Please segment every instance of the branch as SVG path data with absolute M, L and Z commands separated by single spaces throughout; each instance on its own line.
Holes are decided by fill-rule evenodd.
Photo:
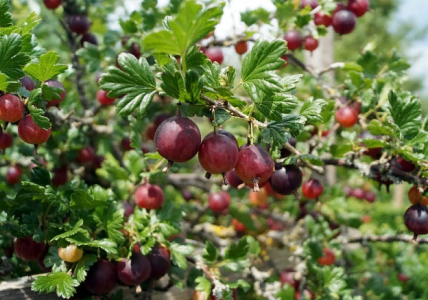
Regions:
M 181 188 L 190 186 L 194 186 L 208 192 L 210 191 L 212 184 L 219 184 L 223 182 L 222 177 L 212 177 L 208 180 L 204 177 L 200 176 L 196 174 L 185 174 L 179 173 L 181 174 L 168 174 L 167 178 L 170 184 L 176 187 Z
M 409 243 L 424 244 L 428 244 L 428 238 L 420 238 L 416 240 L 414 240 L 412 236 L 399 235 L 397 236 L 388 236 L 384 235 L 386 236 L 364 236 L 352 238 L 348 240 L 348 243 L 355 243 L 376 242 L 383 242 L 387 243 L 394 242 L 404 242 Z

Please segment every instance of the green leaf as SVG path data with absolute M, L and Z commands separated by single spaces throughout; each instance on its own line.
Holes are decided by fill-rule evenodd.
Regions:
M 343 66 L 344 71 L 345 70 L 349 70 L 353 71 L 362 72 L 363 70 L 363 68 L 358 64 L 354 62 L 345 62 Z
M 407 99 L 402 99 L 397 96 L 395 92 L 391 90 L 388 95 L 389 105 L 389 110 L 391 114 L 392 120 L 395 125 L 396 132 L 401 136 L 416 134 L 418 133 L 422 126 L 421 117 L 421 104 L 420 100 L 415 98 L 411 97 Z
M 242 260 L 247 258 L 250 249 L 246 237 L 242 237 L 237 243 L 233 242 L 228 248 L 226 248 L 224 257 L 225 259 L 236 260 Z
M 251 215 L 247 207 L 238 207 L 232 204 L 229 208 L 229 212 L 232 217 L 236 219 L 244 225 L 248 230 L 252 231 L 256 231 L 257 229 L 254 225 L 254 221 L 252 220 Z
M 157 89 L 155 79 L 148 63 L 146 59 L 142 58 L 138 61 L 132 54 L 123 53 L 119 55 L 118 62 L 123 71 L 115 67 L 110 67 L 107 74 L 103 74 L 100 83 L 102 89 L 110 92 L 109 97 L 117 98 L 126 95 L 116 103 L 118 113 L 125 116 L 130 115 L 136 108 L 138 118 L 141 118 L 145 115 L 147 108 L 151 102 Z
M 388 143 L 382 140 L 376 139 L 364 139 L 363 142 L 366 148 L 383 148 L 388 147 Z
M 169 22 L 169 30 L 163 30 L 149 34 L 143 39 L 143 45 L 145 49 L 157 53 L 164 53 L 174 55 L 183 55 L 191 45 L 193 45 L 204 37 L 210 32 L 214 30 L 215 26 L 219 23 L 224 5 L 223 3 L 204 9 L 202 4 L 200 4 L 193 0 L 185 2 L 174 19 Z
M 425 144 L 425 146 L 428 142 L 428 132 L 423 130 L 420 130 L 415 137 L 413 137 L 409 142 L 408 140 L 407 145 L 412 146 L 414 146 L 418 144 Z
M 309 123 L 315 123 L 322 122 L 322 117 L 321 113 L 324 107 L 327 103 L 325 100 L 321 99 L 315 99 L 311 97 L 304 102 L 300 110 L 300 115 L 301 115 L 306 118 Z
M 38 167 L 34 167 L 31 171 L 31 177 L 33 183 L 44 186 L 47 186 L 51 184 L 51 180 L 49 172 L 45 169 L 47 168 L 36 166 Z
M 88 72 L 94 72 L 100 69 L 103 57 L 102 53 L 98 47 L 98 46 L 89 43 L 85 43 L 85 47 L 80 48 L 76 53 L 79 57 L 83 59 L 87 68 Z
M 54 51 L 50 51 L 40 57 L 38 63 L 32 63 L 25 67 L 24 71 L 33 77 L 37 79 L 42 82 L 50 79 L 64 72 L 68 67 L 65 65 L 57 65 L 60 58 Z
M 51 101 L 52 100 L 57 100 L 61 98 L 61 94 L 65 91 L 61 88 L 57 87 L 51 87 L 45 84 L 41 86 L 42 90 L 42 96 L 43 100 Z
M 391 128 L 389 123 L 385 122 L 382 123 L 378 120 L 371 120 L 367 127 L 367 131 L 368 129 L 372 135 L 386 135 L 391 137 L 395 136 L 392 128 Z
M 69 274 L 62 272 L 55 273 L 51 273 L 45 276 L 39 276 L 32 284 L 32 290 L 41 293 L 45 293 L 47 294 L 56 291 L 57 296 L 69 299 L 76 291 L 75 287 L 79 286 L 79 282 L 75 279 L 72 278 Z
M 83 225 L 83 220 L 81 219 L 74 225 L 73 229 L 70 230 L 61 234 L 57 235 L 51 239 L 51 243 L 53 241 L 61 240 L 59 239 L 64 239 L 68 237 L 70 237 L 78 233 L 82 233 L 85 234 L 89 233 L 84 229 L 80 227 Z
M 31 34 L 31 33 L 37 24 L 38 25 L 41 20 L 38 16 L 36 12 L 31 12 L 26 19 L 25 23 L 21 26 L 20 30 L 21 28 L 22 35 Z
M 49 129 L 51 128 L 51 124 L 48 118 L 44 116 L 44 112 L 41 108 L 37 108 L 37 107 L 33 105 L 29 105 L 28 108 L 32 118 L 34 122 L 37 125 L 41 128 L 44 129 Z M 31 104 L 31 99 L 30 102 Z
M 90 267 L 98 261 L 98 259 L 96 255 L 92 254 L 85 254 L 76 264 L 75 269 L 74 267 L 73 277 L 79 281 L 79 282 L 83 282 L 85 279 L 87 275 L 87 271 L 89 271 Z
M 203 292 L 204 291 L 208 298 L 211 294 L 211 287 L 212 289 L 211 283 L 208 279 L 202 276 L 195 278 L 196 287 L 195 285 L 195 290 Z
M 45 255 L 43 262 L 46 268 L 48 268 L 52 267 L 52 271 L 55 272 L 62 271 L 62 267 L 64 266 L 64 262 L 59 256 L 58 251 L 58 247 L 56 246 L 50 246 L 47 255 Z
M 245 23 L 248 27 L 261 21 L 268 24 L 270 19 L 269 18 L 271 13 L 263 8 L 259 8 L 255 10 L 248 10 L 244 12 L 241 12 L 241 21 Z
M 276 298 L 278 298 L 281 300 L 291 300 L 295 299 L 295 291 L 293 287 L 287 284 L 283 286 L 283 289 L 282 289 L 277 293 Z
M 8 27 L 12 26 L 12 19 L 11 14 L 9 11 L 10 7 L 9 6 L 9 1 L 7 0 L 0 0 L 0 27 Z
M 0 73 L 0 90 L 3 91 L 7 91 L 7 88 L 9 84 L 8 84 L 7 80 L 7 76 L 4 74 Z
M 107 254 L 117 254 L 117 248 L 116 250 L 117 245 L 115 242 L 108 239 L 101 239 L 103 240 L 98 240 L 81 244 L 82 245 L 83 245 L 96 248 L 100 248 L 104 250 Z
M 320 166 L 324 165 L 324 162 L 318 157 L 312 154 L 304 154 L 302 155 L 301 155 L 297 158 L 299 159 L 307 161 L 314 165 Z
M 121 18 L 119 21 L 121 27 L 124 32 L 129 34 L 136 33 L 138 32 L 138 28 L 137 24 L 134 20 L 130 19 L 126 21 L 123 21 Z
M 191 245 L 185 244 L 180 244 L 176 242 L 172 242 L 170 245 L 170 248 L 169 248 L 171 252 L 172 260 L 177 266 L 183 269 L 187 268 L 187 263 L 186 256 L 189 256 L 193 254 L 194 250 L 194 249 Z
M 261 136 L 264 142 L 269 143 L 275 143 L 279 145 L 286 143 L 291 136 L 290 133 L 294 136 L 298 136 L 304 128 L 304 123 L 305 119 L 300 116 L 296 115 L 284 115 L 281 121 L 275 121 L 269 122 L 267 127 L 262 131 Z
M 217 125 L 220 125 L 225 122 L 231 118 L 231 116 L 226 110 L 222 109 L 217 109 L 214 114 L 215 118 L 214 118 Z
M 110 205 L 107 207 L 98 207 L 93 215 L 95 221 L 98 229 L 103 229 L 107 234 L 108 238 L 116 242 L 117 243 L 121 243 L 124 239 L 124 235 L 118 230 L 123 228 L 123 221 L 124 223 L 123 214 L 119 211 L 118 211 L 114 205 Z
M 209 262 L 214 262 L 217 258 L 219 254 L 218 251 L 214 245 L 209 241 L 208 242 L 207 240 L 206 245 L 203 251 L 203 259 Z
M 9 36 L 0 36 L 0 72 L 5 74 L 7 76 L 12 80 L 17 80 L 25 75 L 23 71 L 24 66 L 30 61 L 30 57 L 23 53 L 21 53 L 22 47 L 22 37 L 19 35 L 14 33 Z
M 286 92 L 288 92 L 295 89 L 298 82 L 300 82 L 301 78 L 302 78 L 303 74 L 297 74 L 295 75 L 285 76 L 285 77 L 281 79 L 281 83 L 284 89 L 283 91 Z
M 276 40 L 271 42 L 267 41 L 257 41 L 249 53 L 244 58 L 242 66 L 242 81 L 247 92 L 249 95 L 255 89 L 260 89 L 266 94 L 270 94 L 282 91 L 282 85 L 279 76 L 274 72 L 283 66 L 284 62 L 280 57 L 286 52 L 286 46 L 284 40 Z

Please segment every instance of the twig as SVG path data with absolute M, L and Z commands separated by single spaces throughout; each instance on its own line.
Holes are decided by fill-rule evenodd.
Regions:
M 383 235 L 385 236 L 364 236 L 352 238 L 348 240 L 348 243 L 355 243 L 376 242 L 383 242 L 387 243 L 394 242 L 402 242 L 411 243 L 424 244 L 428 244 L 428 238 L 419 238 L 415 241 L 413 240 L 413 236 L 398 235 L 396 236 L 389 236 Z

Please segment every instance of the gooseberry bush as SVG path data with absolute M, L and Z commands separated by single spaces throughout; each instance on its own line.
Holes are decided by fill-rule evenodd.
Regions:
M 121 31 L 91 32 L 97 25 L 101 1 L 43 0 L 42 15 L 56 23 L 50 29 L 71 54 L 63 58 L 37 38 L 37 28 L 45 21 L 33 13 L 15 23 L 8 0 L 0 0 L 0 144 L 1 158 L 0 209 L 0 276 L 3 280 L 43 273 L 32 282 L 32 290 L 39 293 L 54 293 L 65 299 L 130 299 L 127 290 L 147 299 L 173 288 L 190 288 L 192 300 L 212 299 L 370 299 L 374 295 L 384 295 L 388 299 L 423 299 L 426 292 L 419 263 L 425 262 L 421 246 L 428 241 L 419 235 L 428 234 L 428 123 L 422 116 L 420 100 L 403 88 L 409 64 L 395 52 L 379 53 L 367 46 L 356 61 L 336 62 L 320 71 L 303 62 L 300 51 L 316 51 L 321 38 L 333 29 L 338 37 L 352 34 L 359 20 L 369 13 L 369 0 L 350 0 L 346 3 L 316 0 L 309 1 L 273 0 L 276 10 L 273 14 L 260 9 L 242 13 L 241 20 L 248 26 L 245 34 L 218 40 L 213 32 L 222 17 L 225 3 L 218 1 L 174 0 L 161 9 L 154 0 L 142 0 L 141 9 L 120 20 Z M 389 213 L 391 198 L 387 193 L 391 185 L 409 183 L 409 209 Z M 273 36 L 261 36 L 261 27 L 275 20 L 278 25 Z M 339 184 L 327 183 L 328 165 L 337 167 Z M 239 68 L 228 65 L 227 46 L 235 50 Z M 330 83 L 324 75 L 335 70 L 341 79 Z M 379 184 L 379 192 L 373 188 L 373 183 Z

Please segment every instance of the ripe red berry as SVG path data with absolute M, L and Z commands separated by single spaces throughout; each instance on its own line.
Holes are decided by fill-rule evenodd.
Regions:
M 131 145 L 131 140 L 128 138 L 123 138 L 121 142 L 121 146 L 123 150 L 123 151 L 127 152 L 125 151 L 130 151 L 134 149 Z
M 25 142 L 29 144 L 33 144 L 38 145 L 45 143 L 50 137 L 51 133 L 51 129 L 43 129 L 38 126 L 32 119 L 31 115 L 26 115 L 19 123 L 18 128 L 18 132 L 21 139 Z
M 97 44 L 98 46 L 98 41 L 95 35 L 87 32 L 83 34 L 81 39 L 80 42 L 81 46 L 84 47 L 84 43 L 86 42 L 96 46 Z
M 0 120 L 7 122 L 13 123 L 18 121 L 22 118 L 24 110 L 24 106 L 22 102 L 17 96 L 10 94 L 6 94 L 0 97 Z
M 250 145 L 243 145 L 240 149 L 236 166 L 235 165 L 235 170 L 239 178 L 247 184 L 254 184 L 254 190 L 258 192 L 260 185 L 268 180 L 272 174 L 274 167 L 274 163 L 268 152 L 259 144 L 254 144 Z
M 356 111 L 352 108 L 347 106 L 343 107 L 340 107 L 336 112 L 335 116 L 338 123 L 342 126 L 346 128 L 348 128 L 352 127 L 357 123 L 358 119 L 358 115 Z
M 275 167 L 275 171 L 269 180 L 270 185 L 275 192 L 284 195 L 289 195 L 295 191 L 300 187 L 302 183 L 302 179 L 303 175 L 299 167 L 295 165 L 291 165 L 283 166 L 278 163 Z
M 54 175 L 52 179 L 52 184 L 55 186 L 59 186 L 64 185 L 67 183 L 68 179 L 68 170 L 67 165 L 63 164 L 61 167 L 53 169 L 53 171 Z
M 157 129 L 158 125 L 157 127 L 154 123 L 151 123 L 147 128 L 146 135 L 149 140 L 154 140 L 154 139 Z
M 338 4 L 337 2 L 337 5 L 335 9 L 332 13 L 332 16 L 336 13 L 340 11 L 345 10 L 346 8 L 345 4 L 343 2 L 339 2 Z
M 353 189 L 351 187 L 347 186 L 346 185 L 343 189 L 343 191 L 346 196 L 347 197 L 348 197 L 352 196 L 353 192 Z
M 98 262 L 91 266 L 89 270 L 84 283 L 87 290 L 91 293 L 95 295 L 101 295 L 105 294 L 109 292 L 116 286 L 117 282 L 117 271 L 116 264 L 106 260 L 100 259 Z
M 298 289 L 299 285 L 299 280 L 295 280 L 296 272 L 294 269 L 285 269 L 280 275 L 280 281 L 282 284 L 282 285 L 286 284 L 296 289 Z
M 412 161 L 408 161 L 403 158 L 399 157 L 396 160 L 396 161 L 400 167 L 404 172 L 410 172 L 414 171 L 416 167 L 414 163 Z
M 304 39 L 303 43 L 305 50 L 311 51 L 311 52 L 318 48 L 319 43 L 317 42 L 319 41 L 311 36 L 306 36 Z
M 428 232 L 428 208 L 421 204 L 415 204 L 407 209 L 404 215 L 404 222 L 406 226 L 410 231 L 414 233 L 414 239 L 416 239 L 418 235 L 427 234 Z
M 214 133 L 205 137 L 200 145 L 198 155 L 199 161 L 201 165 L 207 172 L 206 178 L 209 178 L 211 174 L 223 174 L 223 178 L 225 175 L 225 173 L 233 169 L 237 163 L 238 157 L 238 147 L 236 141 L 231 139 L 227 135 L 214 132 Z M 227 182 L 225 179 L 225 185 Z
M 133 286 L 138 285 L 147 280 L 151 273 L 151 265 L 149 259 L 145 256 L 139 252 L 133 252 L 130 259 L 123 258 L 117 263 L 117 267 L 118 277 L 120 281 L 126 285 Z
M 220 191 L 222 192 L 215 193 L 211 193 L 209 196 L 209 204 L 208 202 L 209 207 L 212 211 L 217 213 L 221 213 L 224 211 L 229 208 L 231 198 L 230 197 L 229 193 L 228 193 L 224 191 Z
M 347 10 L 342 10 L 340 11 L 339 11 L 333 15 L 332 24 L 335 31 L 341 35 L 349 34 L 350 33 L 355 29 L 357 21 L 356 17 L 354 13 Z
M 141 208 L 150 209 L 157 209 L 161 207 L 164 201 L 164 194 L 162 190 L 159 186 L 150 184 L 151 183 L 148 183 L 141 186 L 136 190 L 135 195 L 135 201 L 137 205 Z
M 301 0 L 300 4 L 301 8 L 305 8 L 306 6 L 310 6 L 312 11 L 314 9 L 319 5 L 317 1 L 318 0 Z
M 23 173 L 22 168 L 16 165 L 12 165 L 14 166 L 9 166 L 6 172 L 6 181 L 9 185 L 13 185 L 18 183 L 21 181 L 21 177 Z
M 328 266 L 332 265 L 335 261 L 335 256 L 334 252 L 331 249 L 325 248 L 323 250 L 324 255 L 318 259 L 318 263 L 324 266 Z
M 226 136 L 232 140 L 236 145 L 239 149 L 239 145 L 234 135 L 231 133 L 222 129 L 219 129 L 215 132 L 213 131 L 207 134 L 204 139 L 205 139 L 214 135 L 215 133 Z
M 217 47 L 209 47 L 204 53 L 211 61 L 212 63 L 216 62 L 219 64 L 221 64 L 223 62 L 224 58 L 223 52 L 222 52 L 221 48 Z
M 367 201 L 371 203 L 373 203 L 376 199 L 376 195 L 372 192 L 368 191 L 364 193 L 364 197 L 366 200 Z
M 280 157 L 283 158 L 285 158 L 291 155 L 291 152 L 286 148 L 282 148 L 280 153 Z M 291 146 L 296 147 L 297 143 L 297 140 L 293 137 L 291 137 L 288 141 L 288 142 Z
M 360 17 L 364 15 L 369 9 L 369 1 L 367 0 L 349 0 L 347 7 L 348 10 L 352 12 L 358 17 Z
M 232 169 L 232 170 L 226 173 L 226 178 L 229 184 L 234 187 L 237 188 L 244 182 L 237 176 L 235 169 Z
M 89 31 L 90 25 L 90 22 L 86 15 L 74 15 L 69 18 L 68 23 L 71 31 L 77 34 L 81 35 Z
M 173 117 L 168 119 L 161 123 L 156 131 L 154 139 L 156 148 L 160 155 L 168 160 L 170 165 L 173 162 L 186 162 L 195 156 L 198 152 L 201 141 L 201 137 L 200 132 L 196 124 L 192 120 L 178 116 Z
M 321 12 L 316 13 L 314 16 L 314 21 L 315 25 L 320 26 L 320 25 L 324 25 L 325 27 L 329 27 L 332 23 L 332 18 L 331 16 L 326 14 L 326 13 L 321 11 Z
M 237 53 L 237 54 L 241 55 L 247 52 L 248 48 L 247 43 L 246 41 L 241 41 L 236 44 L 235 45 L 235 50 Z
M 139 45 L 136 43 L 132 43 L 129 51 L 131 55 L 132 54 L 133 55 L 138 59 L 141 57 L 142 53 L 141 53 Z
M 351 196 L 352 196 L 356 198 L 362 200 L 360 199 L 364 199 L 365 194 L 364 190 L 361 189 L 361 188 L 357 188 L 353 190 L 352 189 Z
M 26 76 L 24 76 L 24 77 L 20 79 L 20 81 L 23 87 L 29 91 L 32 91 L 35 87 L 35 85 L 33 81 L 30 77 Z
M 409 277 L 402 273 L 400 273 L 397 275 L 397 279 L 402 282 L 405 283 L 409 280 Z
M 285 62 L 281 68 L 285 68 L 288 64 L 288 56 L 286 55 L 284 55 L 280 57 L 285 61 Z
M 45 5 L 48 9 L 52 9 L 53 10 L 59 7 L 60 6 L 62 1 L 60 0 L 43 0 Z
M 188 202 L 189 201 L 195 198 L 194 197 L 194 196 L 192 192 L 188 189 L 183 189 L 181 192 L 182 196 L 184 199 L 184 200 Z
M 60 99 L 54 99 L 50 101 L 47 102 L 47 107 L 57 106 L 62 102 L 63 102 L 66 96 L 66 92 L 65 88 L 62 83 L 56 80 L 49 80 L 45 82 L 46 85 L 50 87 L 53 87 L 62 89 L 63 91 L 60 95 Z
M 93 161 L 93 165 L 94 169 L 98 169 L 101 168 L 103 161 L 104 163 L 105 157 L 100 155 L 96 155 Z
M 3 150 L 4 150 L 12 146 L 13 142 L 13 138 L 12 135 L 6 132 L 5 132 L 1 135 L 0 140 L 0 149 Z
M 87 146 L 81 149 L 80 149 L 76 158 L 76 162 L 81 163 L 79 164 L 92 163 L 94 160 L 96 155 L 94 150 L 91 146 Z
M 319 197 L 323 192 L 323 186 L 321 182 L 319 180 L 311 178 L 302 185 L 302 192 L 304 196 L 308 199 L 315 199 Z
M 43 253 L 40 257 L 36 259 L 36 262 L 40 269 L 43 271 L 47 273 L 52 271 L 52 267 L 46 267 L 45 263 L 44 265 L 44 260 L 47 255 L 49 250 L 49 246 L 44 246 L 45 249 Z
M 160 246 L 158 246 L 153 248 L 149 256 L 148 256 L 151 266 L 151 278 L 156 279 L 156 280 L 162 277 L 166 274 L 167 274 L 170 267 L 170 252 L 167 248 Z
M 42 242 L 39 243 L 34 241 L 31 236 L 26 236 L 28 237 L 19 238 L 15 241 L 14 248 L 15 254 L 20 258 L 26 261 L 31 261 L 35 260 L 41 256 L 42 256 L 45 250 L 45 244 Z
M 99 90 L 96 95 L 97 99 L 100 104 L 105 106 L 113 104 L 116 99 L 114 98 L 110 98 L 106 95 L 108 95 L 108 92 L 103 90 Z
M 235 229 L 238 232 L 242 233 L 246 231 L 247 230 L 244 224 L 243 224 L 236 219 L 232 219 L 232 225 Z
M 171 118 L 171 115 L 167 113 L 162 113 L 158 115 L 157 115 L 155 119 L 154 118 L 154 123 L 157 129 L 158 125 L 159 126 L 165 121 L 170 118 Z
M 303 42 L 303 40 L 302 36 L 299 31 L 295 30 L 290 30 L 286 32 L 284 38 L 287 42 L 287 46 L 289 50 L 295 50 L 301 47 Z
M 368 149 L 364 151 L 364 154 L 373 158 L 374 159 L 378 159 L 382 156 L 381 155 L 383 149 L 379 147 L 375 148 L 366 148 Z
M 127 218 L 134 213 L 135 207 L 132 203 L 127 202 L 123 202 L 124 213 L 124 217 Z

